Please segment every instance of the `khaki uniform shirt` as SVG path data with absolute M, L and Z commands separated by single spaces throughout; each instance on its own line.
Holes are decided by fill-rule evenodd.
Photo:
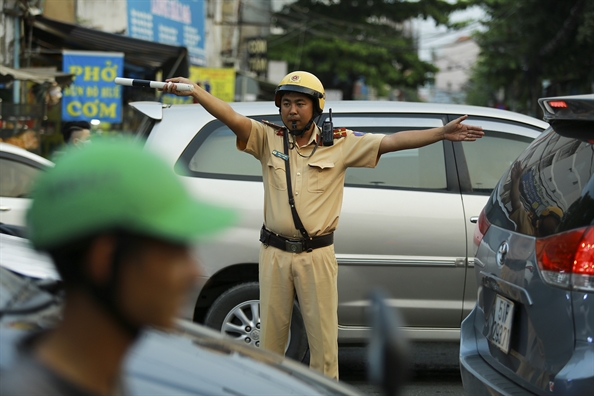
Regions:
M 535 229 L 529 216 L 527 212 L 522 208 L 514 211 L 510 214 L 510 219 L 516 223 L 516 231 L 528 235 L 535 235 Z
M 308 157 L 314 148 L 320 132 L 318 127 L 314 126 L 315 132 L 307 145 L 289 150 L 291 181 L 297 212 L 308 234 L 313 237 L 333 232 L 337 227 L 342 204 L 345 173 L 348 167 L 367 167 L 372 168 L 377 166 L 380 143 L 384 135 L 380 134 L 367 134 L 346 130 L 346 136 L 335 139 L 332 146 L 325 147 L 319 146 L 311 158 L 304 158 L 298 154 L 297 149 L 304 157 Z M 277 128 L 252 120 L 252 129 L 247 143 L 237 140 L 237 149 L 251 154 L 261 162 L 265 190 L 264 221 L 268 229 L 285 237 L 298 239 L 302 236 L 295 227 L 288 200 L 285 159 L 272 154 L 274 150 L 284 154 L 283 137 Z

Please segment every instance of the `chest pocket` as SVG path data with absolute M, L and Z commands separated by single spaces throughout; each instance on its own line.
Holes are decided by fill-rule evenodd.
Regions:
M 271 157 L 268 161 L 267 165 L 268 179 L 268 184 L 274 188 L 281 191 L 285 191 L 287 189 L 286 178 L 285 161 L 279 158 Z
M 331 184 L 335 166 L 336 165 L 332 162 L 325 161 L 323 162 L 315 162 L 309 163 L 308 176 L 308 191 L 314 193 L 321 193 L 327 190 L 328 186 Z

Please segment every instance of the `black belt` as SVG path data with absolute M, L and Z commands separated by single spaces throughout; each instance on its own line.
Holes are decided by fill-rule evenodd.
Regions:
M 333 233 L 325 235 L 314 237 L 308 240 L 302 239 L 289 239 L 269 231 L 263 225 L 260 235 L 260 240 L 263 244 L 272 246 L 281 250 L 294 253 L 300 253 L 304 251 L 310 252 L 315 249 L 331 245 L 333 244 Z

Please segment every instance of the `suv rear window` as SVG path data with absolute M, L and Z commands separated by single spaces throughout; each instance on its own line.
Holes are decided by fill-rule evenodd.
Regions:
M 529 222 L 532 227 L 545 216 L 559 217 L 558 221 L 551 233 L 557 233 L 594 224 L 594 146 L 584 141 L 562 137 L 549 128 L 542 136 L 537 139 L 517 159 L 522 169 L 519 186 L 519 196 L 522 209 L 525 213 L 521 216 L 514 214 L 512 208 L 512 169 L 506 173 L 493 193 L 485 208 L 485 212 L 489 221 L 493 224 L 514 231 L 530 235 L 529 227 L 523 227 L 517 219 L 522 218 Z

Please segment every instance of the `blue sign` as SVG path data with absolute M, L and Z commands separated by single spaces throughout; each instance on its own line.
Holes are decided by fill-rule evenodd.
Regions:
M 127 0 L 128 24 L 127 34 L 131 37 L 170 45 L 187 47 L 190 58 L 190 63 L 199 66 L 204 66 L 206 62 L 204 43 L 205 31 L 205 0 Z
M 122 86 L 114 84 L 114 79 L 123 74 L 124 58 L 124 53 L 81 51 L 69 51 L 63 50 L 63 71 L 75 75 L 73 82 L 63 91 L 62 104 L 62 121 L 90 120 L 95 119 L 105 122 L 116 123 L 122 122 Z

